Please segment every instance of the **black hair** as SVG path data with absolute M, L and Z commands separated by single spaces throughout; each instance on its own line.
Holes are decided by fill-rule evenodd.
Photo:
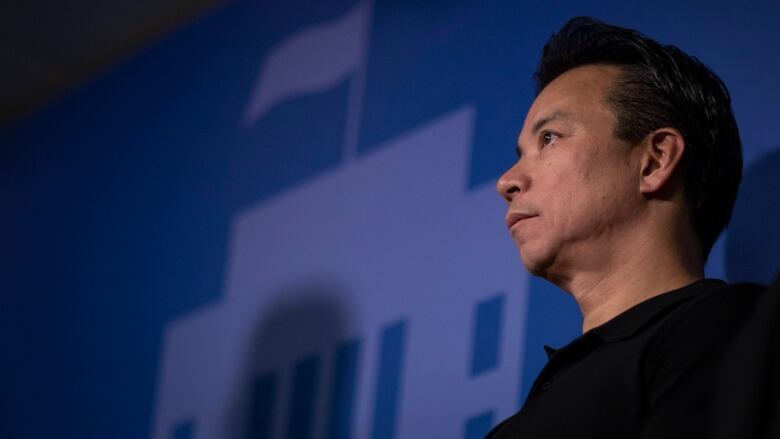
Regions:
M 679 165 L 691 221 L 700 241 L 703 260 L 707 258 L 713 244 L 730 219 L 742 174 L 742 160 L 741 143 L 727 88 L 718 76 L 697 59 L 670 45 L 662 45 L 634 30 L 610 25 L 589 17 L 577 17 L 570 20 L 548 40 L 535 76 L 538 93 L 558 76 L 571 69 L 586 65 L 601 64 L 618 66 L 621 72 L 606 94 L 606 101 L 612 108 L 617 118 L 615 136 L 634 145 L 655 129 L 669 127 L 679 130 L 684 137 L 685 149 Z

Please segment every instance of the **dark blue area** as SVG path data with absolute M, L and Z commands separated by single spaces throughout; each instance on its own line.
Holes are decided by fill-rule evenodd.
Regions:
M 175 427 L 171 437 L 173 439 L 190 439 L 194 437 L 195 431 L 194 423 L 190 421 L 186 421 L 179 424 Z
M 545 280 L 531 276 L 529 287 L 529 296 L 527 322 L 522 369 L 522 374 L 519 405 L 523 403 L 536 377 L 541 371 L 547 361 L 547 356 L 543 348 L 545 344 L 554 347 L 562 347 L 581 334 L 581 328 L 582 318 L 576 303 L 571 296 Z
M 769 284 L 778 275 L 780 268 L 780 147 L 763 156 L 758 158 L 746 169 L 727 236 L 726 247 L 726 262 L 729 281 L 748 281 Z
M 474 377 L 482 373 L 495 369 L 499 364 L 500 341 L 503 319 L 504 295 L 502 294 L 481 302 L 476 305 L 473 332 L 472 347 L 471 351 L 472 355 L 470 371 L 470 375 Z
M 331 397 L 328 433 L 328 439 L 350 439 L 352 435 L 355 396 L 361 349 L 361 340 L 353 340 L 343 344 L 337 349 L 334 377 Z
M 321 373 L 321 360 L 317 355 L 297 362 L 294 372 L 292 392 L 288 415 L 287 438 L 292 439 L 307 439 L 312 437 L 313 431 L 312 427 L 314 420 L 314 411 L 318 394 L 317 390 Z
M 493 411 L 487 411 L 487 412 L 474 416 L 466 420 L 464 427 L 464 439 L 482 439 L 490 430 L 493 425 Z
M 373 439 L 395 439 L 396 434 L 398 407 L 400 396 L 400 386 L 403 369 L 407 322 L 403 320 L 386 326 L 382 331 L 380 346 L 378 373 L 377 377 L 372 436 Z
M 241 128 L 241 117 L 265 51 L 299 27 L 340 16 L 351 4 L 311 6 L 303 18 L 278 1 L 281 14 L 269 17 L 264 5 L 239 1 L 198 23 L 196 30 L 178 33 L 144 54 L 85 87 L 75 91 L 42 114 L 3 133 L 0 151 L 0 195 L 4 208 L 0 214 L 0 225 L 7 233 L 0 234 L 0 345 L 8 354 L 0 365 L 0 378 L 5 397 L 0 407 L 9 420 L 0 422 L 0 437 L 142 438 L 148 435 L 153 411 L 162 333 L 166 322 L 221 295 L 231 220 L 238 210 L 332 166 L 340 160 L 345 117 L 346 95 L 346 83 L 326 92 L 285 102 L 250 130 Z M 301 120 L 300 112 L 319 115 Z M 258 21 L 269 26 L 257 34 Z M 37 422 L 44 412 L 48 422 Z
M 249 407 L 248 425 L 247 432 L 247 439 L 271 439 L 273 430 L 273 421 L 275 413 L 275 406 L 277 398 L 278 379 L 276 374 L 267 374 L 256 378 L 252 388 L 251 399 Z

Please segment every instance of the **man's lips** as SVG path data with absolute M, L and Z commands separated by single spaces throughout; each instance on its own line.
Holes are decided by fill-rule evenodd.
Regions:
M 506 216 L 505 221 L 508 229 L 512 229 L 512 227 L 524 220 L 534 217 L 539 216 L 531 213 L 519 212 L 511 212 Z

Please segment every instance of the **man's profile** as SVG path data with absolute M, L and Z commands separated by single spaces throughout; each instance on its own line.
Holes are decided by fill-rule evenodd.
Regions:
M 609 25 L 590 18 L 574 18 L 547 41 L 536 76 L 538 94 L 527 114 L 517 142 L 518 161 L 498 180 L 497 189 L 508 204 L 506 222 L 526 269 L 572 294 L 583 315 L 583 334 L 561 349 L 548 349 L 549 361 L 536 380 L 521 411 L 493 429 L 488 438 L 594 437 L 615 438 L 689 436 L 705 436 L 716 365 L 724 346 L 751 311 L 761 288 L 704 279 L 704 264 L 713 244 L 730 219 L 742 172 L 741 144 L 728 92 L 721 80 L 702 63 L 673 46 L 664 46 L 632 30 Z

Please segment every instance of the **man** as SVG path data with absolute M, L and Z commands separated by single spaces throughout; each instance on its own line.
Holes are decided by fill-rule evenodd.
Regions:
M 750 312 L 761 288 L 703 279 L 703 266 L 711 247 L 730 218 L 741 175 L 741 145 L 726 86 L 707 67 L 673 46 L 662 46 L 632 30 L 616 27 L 588 18 L 574 18 L 552 37 L 545 47 L 536 78 L 539 92 L 527 115 L 518 140 L 518 160 L 500 179 L 496 187 L 508 204 L 507 225 L 527 270 L 556 284 L 575 298 L 583 315 L 583 334 L 560 350 L 548 349 L 549 361 L 534 384 L 522 409 L 488 434 L 489 439 L 578 437 L 607 438 L 668 437 L 707 437 L 708 415 L 718 361 L 725 345 Z

